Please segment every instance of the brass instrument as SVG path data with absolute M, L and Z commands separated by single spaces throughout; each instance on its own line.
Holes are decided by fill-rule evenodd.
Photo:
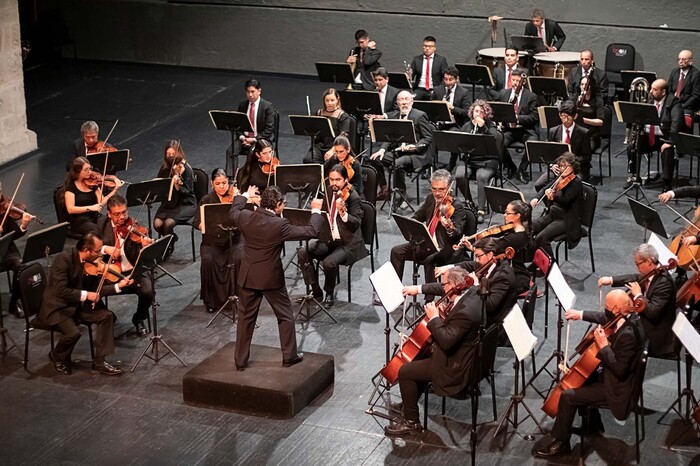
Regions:
M 554 66 L 553 73 L 553 78 L 564 79 L 565 73 L 565 68 L 563 64 L 557 62 Z
M 636 103 L 646 103 L 648 100 L 650 83 L 643 77 L 636 77 L 631 83 L 629 91 L 629 101 Z M 637 151 L 639 139 L 644 128 L 638 125 L 634 124 L 629 128 L 627 128 L 626 138 L 628 146 Z
M 413 75 L 411 66 L 405 59 L 403 62 L 405 70 L 405 74 L 409 82 L 409 84 L 413 85 Z

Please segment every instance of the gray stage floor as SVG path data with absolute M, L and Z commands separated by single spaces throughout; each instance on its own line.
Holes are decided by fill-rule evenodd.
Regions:
M 31 332 L 29 372 L 22 368 L 20 355 L 14 349 L 0 362 L 0 464 L 463 464 L 468 460 L 470 419 L 469 402 L 448 400 L 447 417 L 441 417 L 438 398 L 431 397 L 428 433 L 395 442 L 383 436 L 384 421 L 365 414 L 372 391 L 371 378 L 385 363 L 384 309 L 371 306 L 370 267 L 366 258 L 353 268 L 353 303 L 346 303 L 347 280 L 343 273 L 333 314 L 338 324 L 320 314 L 311 323 L 297 326 L 300 349 L 334 355 L 336 364 L 335 385 L 290 421 L 270 420 L 186 406 L 181 399 L 181 379 L 186 370 L 170 355 L 157 364 L 145 359 L 134 372 L 115 379 L 92 374 L 86 362 L 71 376 L 57 376 L 48 364 L 49 333 Z M 155 177 L 166 139 L 180 138 L 191 165 L 208 171 L 223 164 L 229 134 L 215 131 L 206 112 L 211 109 L 233 109 L 243 97 L 243 83 L 249 76 L 225 72 L 101 63 L 67 62 L 38 68 L 26 73 L 26 89 L 29 127 L 38 133 L 40 149 L 0 170 L 0 178 L 8 194 L 23 172 L 26 176 L 18 198 L 49 225 L 56 221 L 50 194 L 64 178 L 64 166 L 83 120 L 98 120 L 104 138 L 114 120 L 120 119 L 111 140 L 117 147 L 130 149 L 134 159 L 123 178 L 131 182 Z M 592 232 L 597 273 L 592 273 L 587 246 L 583 241 L 560 266 L 576 294 L 578 309 L 598 308 L 597 276 L 634 271 L 631 251 L 643 238 L 625 199 L 609 204 L 622 190 L 626 158 L 613 158 L 612 176 L 598 186 L 599 200 Z M 234 338 L 232 322 L 220 319 L 206 329 L 209 318 L 198 296 L 199 262 L 192 262 L 188 227 L 178 227 L 180 242 L 166 268 L 185 284 L 180 286 L 167 276 L 158 280 L 159 324 L 162 336 L 191 367 Z M 700 450 L 693 429 L 680 440 L 681 451 L 669 451 L 663 446 L 685 428 L 673 415 L 664 426 L 656 422 L 675 397 L 675 363 L 651 359 L 645 383 L 646 439 L 642 445 L 643 464 L 698 464 Z M 280 157 L 283 163 L 300 162 L 309 140 L 291 135 L 288 114 L 306 114 L 306 95 L 316 108 L 325 85 L 309 79 L 261 76 L 264 97 L 274 103 L 281 115 Z M 530 451 L 545 440 L 531 420 L 494 439 L 489 395 L 482 396 L 477 461 L 481 464 L 537 464 Z M 634 461 L 633 421 L 621 426 L 605 413 L 606 434 L 587 443 L 586 464 L 623 464 Z M 115 297 L 109 303 L 118 316 L 116 360 L 130 368 L 148 342 L 131 334 L 130 321 L 135 297 Z M 550 302 L 549 338 L 543 339 L 544 303 L 538 302 L 534 328 L 538 365 L 548 359 L 556 345 L 556 307 Z M 513 351 L 498 349 L 496 387 L 499 414 L 504 410 L 512 391 Z M 378 214 L 380 245 L 376 258 L 377 266 L 388 260 L 390 248 L 402 240 L 386 209 Z M 273 346 L 279 345 L 274 317 L 266 303 L 253 342 Z M 292 296 L 302 295 L 303 282 L 292 266 L 287 280 Z M 8 315 L 4 319 L 11 335 L 22 341 L 22 322 Z M 679 229 L 669 209 L 658 208 L 668 230 Z M 541 399 L 529 389 L 526 402 L 540 416 Z M 586 325 L 574 323 L 571 328 L 571 350 L 582 334 Z M 558 459 L 553 464 L 577 464 L 579 449 Z M 87 338 L 81 339 L 73 356 L 86 358 L 89 354 Z M 622 147 L 622 127 L 615 124 L 613 155 Z M 521 187 L 528 199 L 533 195 L 532 183 Z M 550 379 L 541 376 L 536 385 L 546 387 Z M 688 160 L 681 160 L 681 173 L 688 173 Z M 650 187 L 648 194 L 654 198 L 660 190 Z M 422 197 L 427 193 L 427 183 L 422 180 Z M 3 301 L 7 303 L 7 286 L 3 285 Z M 543 428 L 550 429 L 551 420 L 544 420 Z M 679 204 L 682 212 L 691 204 Z

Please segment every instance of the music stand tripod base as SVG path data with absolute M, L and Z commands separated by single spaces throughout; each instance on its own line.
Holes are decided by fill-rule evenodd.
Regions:
M 312 293 L 308 293 L 299 300 L 300 304 L 296 314 L 296 318 L 303 318 L 305 323 L 308 323 L 313 317 L 322 312 L 326 314 L 335 324 L 337 321 L 328 311 L 328 309 L 323 306 L 321 302 L 314 297 Z M 310 307 L 313 302 L 319 308 L 315 312 L 311 313 Z M 303 312 L 304 307 L 306 307 L 306 313 Z

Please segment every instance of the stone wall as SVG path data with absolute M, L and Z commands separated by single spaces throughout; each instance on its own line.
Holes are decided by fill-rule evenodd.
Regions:
M 17 0 L 0 0 L 0 164 L 5 163 L 37 148 L 37 139 L 35 133 L 27 129 L 25 95 L 20 43 L 20 30 Z

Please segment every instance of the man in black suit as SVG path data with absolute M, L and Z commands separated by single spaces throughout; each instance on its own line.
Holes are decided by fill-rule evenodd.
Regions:
M 597 86 L 597 95 L 601 97 L 604 101 L 607 100 L 609 84 L 605 70 L 595 67 L 595 64 L 593 52 L 589 50 L 584 50 L 580 52 L 580 60 L 579 64 L 571 70 L 568 76 L 568 82 L 567 91 L 570 99 L 576 100 L 580 93 L 580 85 L 582 77 L 588 77 L 591 73 Z
M 640 384 L 637 368 L 646 339 L 644 329 L 634 311 L 632 300 L 624 290 L 612 290 L 605 298 L 607 312 L 593 312 L 586 315 L 593 323 L 605 324 L 611 320 L 611 315 L 621 316 L 620 325 L 610 337 L 606 337 L 605 331 L 599 325 L 594 331 L 595 343 L 591 343 L 597 347 L 596 358 L 600 360 L 599 371 L 595 370 L 583 387 L 564 390 L 559 399 L 555 422 L 551 432 L 553 441 L 543 447 L 536 450 L 535 455 L 541 457 L 548 457 L 571 452 L 570 439 L 572 432 L 572 426 L 578 409 L 605 405 L 609 407 L 614 417 L 620 420 L 626 419 L 632 410 L 637 388 Z M 603 427 L 598 414 L 590 425 L 588 429 L 602 431 Z
M 126 199 L 117 194 L 109 199 L 106 204 L 107 216 L 102 216 L 98 219 L 97 226 L 98 232 L 103 240 L 102 253 L 115 257 L 113 263 L 118 265 L 123 275 L 129 275 L 137 258 L 142 246 L 130 239 L 129 226 L 133 221 L 129 216 Z M 149 318 L 149 309 L 153 301 L 154 297 L 150 279 L 141 274 L 135 276 L 133 284 L 121 290 L 122 294 L 136 294 L 138 298 L 137 308 L 132 318 L 132 322 L 138 336 L 144 336 L 148 333 L 143 322 Z M 147 237 L 142 237 L 141 241 L 144 247 L 153 241 Z
M 243 371 L 248 363 L 253 333 L 262 298 L 266 298 L 273 310 L 277 319 L 283 358 L 283 367 L 288 367 L 302 361 L 304 353 L 298 353 L 293 312 L 286 287 L 281 256 L 282 249 L 286 241 L 301 241 L 317 237 L 323 223 L 320 209 L 323 203 L 319 198 L 311 201 L 312 213 L 308 226 L 294 226 L 286 219 L 279 217 L 287 203 L 282 192 L 277 186 L 271 186 L 265 189 L 260 198 L 260 206 L 255 211 L 246 209 L 246 204 L 257 200 L 257 188 L 252 185 L 244 195 L 235 197 L 230 210 L 230 217 L 234 226 L 238 228 L 245 240 L 244 255 L 238 275 L 239 294 L 238 319 L 236 332 L 235 363 L 237 370 Z
M 532 18 L 531 22 L 526 24 L 524 35 L 541 37 L 547 50 L 551 52 L 561 50 L 566 37 L 562 29 L 556 21 L 545 18 L 543 9 L 535 9 L 532 14 Z
M 122 371 L 108 363 L 104 358 L 114 352 L 114 324 L 115 316 L 105 307 L 99 297 L 117 294 L 124 288 L 132 284 L 133 280 L 122 279 L 115 285 L 105 285 L 99 294 L 86 290 L 91 286 L 83 286 L 83 263 L 96 261 L 102 254 L 102 240 L 93 232 L 85 234 L 72 249 L 62 252 L 56 256 L 51 266 L 50 279 L 43 297 L 39 314 L 41 321 L 56 328 L 62 335 L 55 347 L 49 352 L 48 357 L 54 368 L 59 374 L 71 374 L 71 354 L 81 335 L 75 320 L 93 324 L 96 328 L 94 343 L 95 352 L 92 369 L 104 375 L 119 375 Z
M 419 169 L 432 163 L 432 153 L 431 149 L 432 135 L 432 127 L 426 113 L 413 108 L 413 95 L 407 91 L 402 91 L 398 93 L 397 102 L 400 110 L 387 114 L 388 119 L 408 119 L 413 121 L 416 140 L 415 144 L 402 144 L 398 146 L 388 142 L 383 143 L 380 149 L 371 155 L 372 165 L 377 169 L 380 187 L 387 184 L 384 174 L 384 167 L 391 168 L 393 162 L 395 166 L 394 177 L 394 187 L 400 191 L 401 195 L 395 197 L 392 207 L 394 213 L 406 197 L 406 185 L 405 180 L 406 172 L 410 172 L 415 169 Z
M 385 430 L 386 436 L 399 436 L 421 432 L 419 417 L 418 401 L 428 382 L 432 382 L 435 393 L 440 396 L 453 396 L 461 393 L 470 385 L 474 365 L 478 352 L 477 338 L 481 319 L 481 307 L 472 305 L 465 297 L 464 284 L 468 274 L 463 268 L 454 268 L 447 272 L 442 284 L 435 284 L 440 290 L 440 294 L 451 293 L 449 299 L 454 305 L 443 322 L 434 303 L 427 303 L 424 309 L 429 320 L 427 325 L 433 340 L 432 351 L 429 357 L 412 361 L 402 366 L 397 373 L 402 402 L 389 404 L 390 412 L 398 416 Z
M 247 156 L 254 147 L 258 140 L 265 139 L 274 143 L 275 117 L 275 110 L 272 104 L 261 97 L 261 83 L 255 79 L 250 79 L 243 85 L 246 92 L 246 100 L 239 103 L 237 111 L 247 115 L 251 124 L 253 131 L 242 134 L 238 134 L 232 146 L 227 149 L 227 157 L 232 159 L 232 170 L 235 175 L 238 165 L 238 155 Z
M 68 171 L 74 159 L 80 156 L 84 157 L 89 153 L 94 153 L 98 151 L 99 133 L 99 125 L 94 121 L 89 120 L 84 122 L 81 126 L 81 137 L 75 140 L 74 141 L 72 147 L 72 158 L 67 162 L 66 171 Z M 103 147 L 108 149 L 115 147 L 108 142 Z
M 376 42 L 370 39 L 368 33 L 361 29 L 355 32 L 355 38 L 357 46 L 352 49 L 346 61 L 348 63 L 355 66 L 354 73 L 355 83 L 359 89 L 370 90 L 374 90 L 374 84 L 372 74 L 382 65 L 378 62 L 383 53 L 376 48 Z
M 411 74 L 409 81 L 412 81 L 415 100 L 429 100 L 432 92 L 434 88 L 442 83 L 444 73 L 448 66 L 446 58 L 435 53 L 436 49 L 436 39 L 432 36 L 426 36 L 423 41 L 423 53 L 414 57 L 410 66 Z
M 646 305 L 639 315 L 646 334 L 649 340 L 649 354 L 654 357 L 663 357 L 675 355 L 678 350 L 677 341 L 672 331 L 672 327 L 676 317 L 676 289 L 675 282 L 667 270 L 660 271 L 642 282 L 642 278 L 659 267 L 658 251 L 651 245 L 644 243 L 635 248 L 633 258 L 639 273 L 614 276 L 604 276 L 597 279 L 600 287 L 608 285 L 615 287 L 627 287 L 634 298 L 641 298 Z M 586 312 L 581 317 L 586 321 Z
M 454 118 L 454 122 L 447 121 L 438 123 L 438 129 L 443 130 L 457 130 L 465 124 L 468 118 L 468 111 L 471 104 L 469 94 L 463 87 L 459 85 L 459 72 L 455 66 L 448 66 L 445 71 L 443 78 L 443 84 L 436 86 L 432 93 L 431 100 L 446 101 L 451 113 Z M 448 170 L 450 172 L 455 168 L 459 153 L 452 153 L 450 159 Z
M 665 190 L 671 189 L 672 181 L 675 168 L 675 154 L 673 139 L 681 128 L 683 117 L 683 109 L 677 97 L 669 93 L 667 82 L 662 79 L 657 79 L 651 84 L 648 103 L 655 105 L 660 119 L 660 126 L 645 125 L 638 138 L 639 154 L 644 154 L 655 151 L 661 152 L 662 166 L 662 177 Z M 641 182 L 637 174 L 637 147 L 630 142 L 627 147 L 628 165 L 628 178 L 624 188 L 628 188 L 634 181 Z
M 330 307 L 334 305 L 334 290 L 338 275 L 338 266 L 342 264 L 351 264 L 369 254 L 363 240 L 361 224 L 363 216 L 360 197 L 356 191 L 349 183 L 347 169 L 338 163 L 328 173 L 328 180 L 331 192 L 327 194 L 329 206 L 326 206 L 331 228 L 331 239 L 325 241 L 320 239 L 308 245 L 308 249 L 304 247 L 299 248 L 297 254 L 306 285 L 311 286 L 314 299 L 318 300 L 322 299 L 323 293 L 318 283 L 318 269 L 313 265 L 312 258 L 322 261 L 325 277 L 324 288 L 326 295 L 323 304 Z
M 693 53 L 689 50 L 681 50 L 678 56 L 678 67 L 673 70 L 670 75 L 668 80 L 669 94 L 674 95 L 679 99 L 683 107 L 684 119 L 682 129 L 685 132 L 692 132 L 692 125 L 694 116 L 700 109 L 700 72 L 697 68 L 693 66 Z
M 389 84 L 389 78 L 388 73 L 384 67 L 379 67 L 373 74 L 373 78 L 376 90 L 379 92 L 381 106 L 383 115 L 398 110 L 397 97 L 399 93 L 399 90 Z M 369 119 L 371 115 L 367 115 L 366 118 Z
M 577 110 L 574 101 L 567 100 L 560 105 L 559 114 L 561 124 L 549 129 L 548 134 L 548 141 L 569 144 L 579 166 L 579 173 L 582 180 L 588 182 L 590 177 L 591 158 L 590 143 L 590 137 L 588 129 L 575 123 L 577 116 Z M 550 174 L 544 173 L 538 179 L 535 184 L 536 191 L 540 191 L 546 184 L 558 175 L 556 171 L 556 164 Z
M 501 90 L 506 89 L 510 89 L 511 85 L 511 77 L 518 68 L 519 52 L 517 48 L 513 46 L 509 46 L 505 48 L 504 57 L 504 67 L 502 68 L 498 66 L 493 69 L 492 76 L 495 82 L 493 87 L 488 90 L 490 100 L 498 100 Z
M 527 173 L 528 161 L 524 153 L 520 164 L 517 168 L 508 150 L 509 145 L 517 141 L 524 143 L 528 140 L 538 138 L 537 126 L 538 122 L 537 104 L 537 96 L 529 90 L 524 88 L 524 84 L 527 77 L 527 71 L 520 67 L 511 77 L 511 88 L 501 90 L 498 101 L 513 103 L 517 120 L 516 124 L 508 124 L 504 126 L 504 163 L 509 172 L 510 177 L 515 176 L 521 183 L 525 184 L 530 181 Z

